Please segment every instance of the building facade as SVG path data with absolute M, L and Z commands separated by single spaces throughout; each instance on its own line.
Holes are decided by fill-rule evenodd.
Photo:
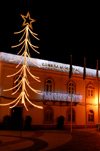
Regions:
M 30 99 L 34 104 L 38 105 L 43 106 L 42 110 L 34 107 L 29 104 L 26 102 L 29 111 L 28 111 L 24 108 L 23 104 L 19 103 L 15 108 L 10 109 L 9 106 L 0 106 L 0 122 L 2 122 L 4 115 L 8 115 L 14 119 L 15 119 L 15 124 L 17 120 L 17 124 L 22 116 L 23 120 L 23 125 L 24 127 L 26 115 L 27 116 L 31 116 L 32 120 L 31 124 L 33 129 L 46 128 L 56 128 L 57 124 L 57 120 L 59 116 L 64 116 L 65 120 L 64 121 L 64 127 L 66 128 L 70 128 L 71 122 L 71 83 L 72 85 L 72 120 L 73 128 L 85 128 L 85 82 L 83 79 L 83 67 L 76 66 L 72 65 L 72 72 L 73 70 L 72 80 L 69 79 L 69 73 L 70 65 L 39 59 L 35 59 L 40 67 L 39 68 L 31 63 L 29 59 L 28 61 L 28 65 L 29 63 L 31 73 L 35 75 L 36 76 L 40 77 L 41 82 L 37 82 L 28 75 L 28 78 L 32 87 L 36 89 L 41 90 L 42 94 L 42 95 L 37 94 L 32 92 L 29 88 L 27 88 L 28 94 L 29 92 Z M 13 90 L 6 92 L 2 90 L 10 88 L 16 85 L 18 83 L 14 83 L 15 79 L 19 76 L 8 77 L 6 76 L 12 74 L 18 71 L 19 70 L 14 67 L 20 62 L 20 59 L 16 61 L 12 62 L 9 62 L 9 60 L 19 57 L 16 55 L 0 52 L 0 104 L 5 104 L 10 102 L 16 98 L 20 93 L 21 89 L 14 95 L 10 95 L 13 91 Z M 98 83 L 96 80 L 96 70 L 86 68 L 86 105 L 87 123 L 87 127 L 95 127 L 98 122 Z M 21 65 L 17 68 L 21 69 Z M 99 78 L 100 76 L 100 71 L 99 73 Z

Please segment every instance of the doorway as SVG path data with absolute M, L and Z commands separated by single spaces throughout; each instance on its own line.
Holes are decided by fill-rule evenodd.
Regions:
M 20 107 L 14 107 L 13 109 L 12 107 L 11 113 L 11 117 L 12 129 L 15 130 L 20 130 L 21 129 L 23 124 L 22 115 L 22 108 Z

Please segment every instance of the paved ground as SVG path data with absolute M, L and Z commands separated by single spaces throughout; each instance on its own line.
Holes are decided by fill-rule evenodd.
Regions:
M 21 138 L 18 136 L 20 136 L 20 132 L 18 131 L 0 131 L 0 151 L 13 151 L 17 150 L 22 151 L 39 151 L 37 150 L 43 151 L 47 151 L 54 148 L 59 147 L 57 146 L 62 145 L 71 140 L 72 138 L 71 134 L 67 134 L 66 131 L 44 130 L 46 131 L 42 130 L 38 130 L 40 131 L 32 131 L 26 132 L 28 131 L 23 131 L 21 134 Z
M 86 132 L 83 130 L 74 130 L 72 134 L 69 134 L 71 133 L 67 131 L 51 130 L 46 130 L 32 131 L 26 132 L 28 131 L 23 131 L 21 134 L 21 138 L 18 136 L 20 136 L 20 132 L 18 131 L 0 131 L 0 151 L 100 151 L 100 132 L 96 132 L 98 131 L 95 129 L 91 129 Z

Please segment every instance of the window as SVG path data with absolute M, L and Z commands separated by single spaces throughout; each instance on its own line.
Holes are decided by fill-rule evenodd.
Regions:
M 47 109 L 45 112 L 45 121 L 52 121 L 52 115 L 53 117 L 52 110 L 51 109 Z
M 86 88 L 87 88 L 87 97 L 91 97 L 90 98 L 94 97 L 94 91 L 95 89 L 92 83 L 90 82 L 89 82 Z
M 88 90 L 88 96 L 93 97 L 93 90 L 89 89 Z
M 94 122 L 94 114 L 93 110 L 89 110 L 88 115 L 88 122 Z
M 90 96 L 90 90 L 88 88 L 88 96 Z
M 69 82 L 68 85 L 68 93 L 71 94 L 71 84 L 72 86 L 72 94 L 75 94 L 75 83 L 73 82 Z
M 44 122 L 47 123 L 52 123 L 53 121 L 53 109 L 50 107 L 46 107 L 48 108 L 44 109 Z
M 71 122 L 71 109 L 70 107 L 67 111 L 67 122 Z M 75 122 L 75 111 L 72 107 L 72 122 Z
M 48 92 L 52 92 L 52 81 L 50 80 L 49 79 L 46 83 L 46 91 Z
M 48 92 L 53 92 L 54 90 L 54 84 L 53 80 L 49 79 L 47 79 L 45 85 L 45 91 Z

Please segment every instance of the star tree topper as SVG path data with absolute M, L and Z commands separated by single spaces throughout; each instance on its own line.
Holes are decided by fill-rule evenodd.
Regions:
M 25 16 L 21 14 L 21 18 L 22 17 L 24 21 L 22 25 L 23 26 L 29 25 L 30 28 L 33 29 L 32 24 L 32 23 L 36 21 L 35 19 L 30 18 L 30 14 L 29 11 L 28 11 L 26 16 Z

